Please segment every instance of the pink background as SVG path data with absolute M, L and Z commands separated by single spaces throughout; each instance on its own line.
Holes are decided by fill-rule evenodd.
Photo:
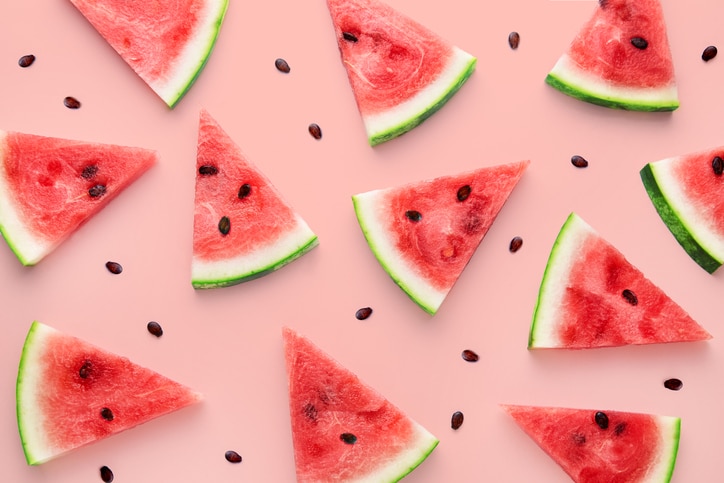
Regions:
M 98 467 L 108 464 L 119 482 L 294 482 L 294 472 L 280 327 L 287 324 L 309 337 L 438 436 L 441 445 L 405 481 L 420 483 L 459 481 L 563 483 L 568 477 L 497 407 L 500 402 L 627 410 L 681 416 L 683 433 L 673 482 L 714 482 L 721 470 L 723 338 L 721 328 L 722 273 L 708 275 L 676 243 L 650 204 L 637 173 L 648 161 L 724 144 L 721 126 L 724 58 L 705 63 L 699 58 L 706 45 L 721 43 L 724 3 L 707 0 L 663 1 L 682 105 L 675 113 L 639 113 L 610 110 L 570 99 L 544 84 L 543 78 L 596 5 L 593 1 L 515 0 L 484 7 L 479 2 L 390 0 L 391 4 L 478 57 L 478 69 L 449 104 L 413 132 L 375 148 L 369 147 L 339 56 L 324 0 L 252 2 L 231 1 L 215 51 L 191 92 L 171 111 L 124 63 L 67 0 L 0 1 L 0 129 L 152 148 L 159 152 L 161 162 L 39 265 L 23 268 L 4 242 L 0 246 L 0 277 L 3 336 L 0 357 L 0 455 L 3 482 L 100 482 Z M 32 320 L 38 320 L 123 355 L 202 391 L 206 401 L 35 468 L 25 464 L 15 420 L 15 379 L 23 341 Z M 529 158 L 530 167 L 437 315 L 431 318 L 398 289 L 373 257 L 357 224 L 350 197 L 359 191 Z M 526 347 L 529 326 L 548 252 L 564 219 L 575 210 L 715 336 L 710 342 L 565 352 L 529 352 Z M 320 246 L 277 273 L 234 287 L 196 293 L 190 286 L 190 271 L 194 170 L 198 113 L 204 106 L 297 209 L 319 236 Z M 166 332 L 159 340 L 145 331 L 148 320 L 158 320 Z M 661 385 L 668 377 L 682 378 L 685 387 L 677 393 Z M 474 349 L 482 357 L 475 365 L 461 360 L 462 349 Z M 17 58 L 30 52 L 38 57 L 33 67 L 20 69 Z M 520 49 L 510 50 L 506 38 L 512 29 L 521 33 Z M 228 448 L 240 452 L 244 462 L 234 466 L 223 459 Z M 273 67 L 277 56 L 288 60 L 292 72 L 284 76 Z M 588 169 L 575 169 L 569 162 L 574 153 L 590 160 Z M 450 427 L 450 416 L 463 410 L 466 422 L 455 432 Z M 365 305 L 375 309 L 368 321 L 356 321 L 354 312 Z M 525 240 L 521 251 L 511 255 L 507 244 L 516 234 Z M 324 138 L 315 141 L 306 130 L 310 121 L 320 124 Z M 123 264 L 123 274 L 111 275 L 103 266 L 110 259 Z M 62 106 L 64 96 L 76 96 L 83 106 L 73 111 Z

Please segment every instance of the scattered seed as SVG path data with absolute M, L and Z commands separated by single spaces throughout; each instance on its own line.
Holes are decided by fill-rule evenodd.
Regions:
M 461 355 L 463 359 L 464 360 L 468 362 L 477 362 L 479 359 L 479 355 L 475 352 L 474 351 L 469 349 L 466 349 L 462 351 Z
M 108 261 L 105 265 L 108 271 L 114 274 L 120 274 L 123 270 L 122 266 L 120 263 L 112 261 Z
M 104 420 L 111 421 L 114 419 L 114 415 L 111 409 L 107 408 L 102 408 L 101 412 L 100 413 Z
M 707 62 L 713 59 L 717 55 L 718 51 L 716 46 L 710 45 L 712 46 L 708 46 L 703 50 L 702 55 L 702 60 L 706 61 Z
M 163 334 L 163 330 L 161 326 L 158 322 L 154 321 L 149 321 L 147 324 L 147 328 L 148 332 L 157 337 L 161 337 Z
M 216 166 L 210 165 L 201 165 L 198 170 L 200 175 L 214 175 L 218 173 L 218 169 Z
M 81 175 L 82 178 L 86 179 L 90 179 L 94 177 L 97 173 L 99 169 L 97 165 L 88 165 L 83 168 Z
M 66 96 L 63 101 L 65 106 L 66 107 L 70 109 L 78 109 L 82 106 L 81 105 L 80 101 L 74 97 L 70 96 Z
M 464 201 L 470 196 L 471 192 L 471 186 L 469 185 L 465 185 L 461 187 L 460 187 L 457 192 L 457 198 L 460 202 Z
M 251 185 L 247 183 L 244 183 L 240 188 L 238 194 L 238 198 L 241 199 L 245 198 L 250 195 L 251 191 Z
M 88 191 L 89 195 L 94 198 L 96 198 L 100 197 L 105 194 L 107 189 L 105 185 L 99 184 L 92 186 Z
M 715 174 L 715 175 L 720 176 L 724 173 L 724 161 L 721 157 L 717 156 L 715 156 L 712 161 L 712 168 Z
M 319 125 L 315 123 L 311 123 L 308 127 L 308 130 L 310 134 L 313 138 L 318 140 L 322 138 L 322 133 L 321 129 Z
M 220 220 L 218 224 L 218 228 L 222 235 L 227 235 L 230 231 L 231 226 L 230 225 L 230 220 L 227 216 L 223 216 Z
M 242 462 L 242 458 L 240 454 L 235 451 L 231 450 L 229 450 L 225 452 L 225 459 L 230 462 L 233 463 L 240 463 Z
M 353 34 L 349 32 L 343 32 L 343 38 L 348 41 L 353 42 L 358 42 L 358 38 Z
M 607 429 L 609 425 L 609 419 L 607 415 L 603 412 L 599 411 L 595 413 L 594 418 L 597 425 L 602 429 Z
M 512 254 L 516 252 L 521 248 L 523 243 L 523 239 L 519 236 L 516 236 L 511 239 L 509 246 L 509 250 Z
M 281 58 L 277 58 L 275 61 L 275 66 L 279 72 L 288 73 L 290 72 L 290 67 L 286 60 L 285 60 Z
M 307 403 L 304 408 L 304 413 L 307 418 L 313 421 L 317 421 L 317 415 L 318 413 L 316 407 L 311 403 Z
M 513 31 L 509 34 L 508 38 L 508 42 L 511 49 L 516 50 L 519 46 L 520 40 L 520 36 L 518 32 Z
M 90 375 L 91 367 L 92 369 L 92 364 L 90 360 L 85 360 L 83 364 L 81 366 L 79 370 L 79 376 L 84 379 L 85 379 Z
M 664 381 L 664 387 L 670 390 L 674 391 L 678 391 L 682 389 L 683 387 L 683 383 L 680 379 L 676 378 L 671 378 Z
M 415 222 L 419 222 L 420 221 L 422 217 L 421 213 L 415 210 L 409 210 L 405 212 L 405 216 L 411 221 Z
M 462 425 L 464 420 L 464 416 L 462 412 L 461 411 L 457 411 L 452 414 L 451 421 L 451 428 L 455 430 L 459 429 Z
M 631 44 L 636 48 L 642 50 L 646 49 L 648 47 L 648 43 L 647 40 L 641 37 L 633 37 L 631 40 Z
M 111 483 L 114 479 L 114 475 L 111 469 L 107 466 L 102 466 L 100 469 L 100 476 L 102 481 L 106 483 Z
M 341 433 L 340 438 L 344 443 L 348 444 L 352 444 L 356 443 L 357 439 L 357 438 L 354 434 L 350 433 Z
M 23 68 L 26 68 L 32 65 L 36 59 L 35 55 L 29 54 L 28 55 L 24 55 L 18 59 L 18 65 Z
M 615 435 L 619 436 L 620 435 L 623 433 L 626 428 L 626 422 L 620 422 L 615 426 L 614 431 Z
M 584 168 L 588 166 L 588 162 L 586 159 L 579 155 L 573 155 L 571 158 L 571 162 L 575 167 L 580 168 Z
M 371 315 L 373 311 L 372 308 L 368 307 L 364 307 L 357 310 L 355 316 L 358 320 L 363 320 L 367 319 Z
M 627 302 L 634 306 L 637 305 L 638 301 L 637 297 L 634 292 L 628 289 L 624 289 L 622 292 L 622 296 L 627 300 Z

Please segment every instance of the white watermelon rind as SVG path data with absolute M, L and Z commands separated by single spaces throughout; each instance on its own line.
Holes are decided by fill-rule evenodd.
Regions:
M 673 111 L 679 107 L 678 90 L 675 84 L 658 87 L 640 87 L 618 86 L 586 71 L 573 61 L 568 54 L 564 53 L 559 59 L 546 77 L 546 83 L 565 94 L 587 102 L 605 107 L 636 111 Z
M 459 48 L 452 46 L 453 51 L 449 61 L 437 79 L 432 83 L 426 86 L 411 98 L 381 113 L 363 115 L 363 120 L 367 133 L 369 145 L 374 146 L 399 136 L 415 128 L 445 105 L 474 72 L 477 61 L 475 57 Z
M 646 164 L 640 171 L 641 178 L 648 195 L 661 218 L 675 238 L 693 260 L 710 274 L 716 271 L 724 262 L 724 240 L 711 221 L 704 216 L 703 212 L 688 197 L 671 171 L 671 166 L 680 158 L 674 157 Z
M 231 286 L 261 277 L 279 269 L 305 254 L 318 245 L 319 241 L 317 236 L 299 215 L 295 215 L 296 219 L 293 227 L 284 233 L 281 237 L 269 244 L 257 247 L 251 252 L 221 260 L 207 261 L 196 257 L 192 258 L 192 286 L 196 289 L 207 289 Z

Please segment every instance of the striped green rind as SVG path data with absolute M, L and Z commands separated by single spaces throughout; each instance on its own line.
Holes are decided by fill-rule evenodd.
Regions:
M 28 362 L 36 347 L 35 341 L 39 326 L 38 322 L 33 322 L 27 334 L 21 355 L 16 383 L 16 413 L 19 433 L 25 457 L 28 464 L 33 465 L 39 464 L 43 462 L 33 449 L 33 445 L 29 441 L 29 434 L 35 430 L 29 427 L 25 417 L 28 405 L 25 399 L 26 387 L 33 384 L 28 382 L 28 378 L 32 377 L 32 371 L 28 366 Z

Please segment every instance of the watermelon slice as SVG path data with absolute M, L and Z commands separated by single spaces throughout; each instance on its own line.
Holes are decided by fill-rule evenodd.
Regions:
M 317 237 L 302 218 L 283 198 L 263 173 L 247 159 L 240 149 L 206 110 L 201 110 L 200 118 L 196 172 L 192 268 L 192 286 L 198 289 L 229 286 L 259 277 L 278 269 L 306 253 L 318 244 Z
M 17 417 L 20 436 L 28 464 L 35 465 L 43 463 L 75 449 L 115 434 L 197 402 L 201 397 L 198 393 L 149 369 L 36 321 L 30 327 L 23 349 L 17 376 Z
M 509 405 L 502 405 L 504 409 L 527 434 L 577 483 L 662 483 L 670 481 L 676 461 L 680 436 L 680 418 L 676 417 L 617 411 Z
M 308 340 L 291 329 L 284 327 L 283 337 L 288 375 L 290 413 L 297 479 L 298 483 L 388 482 L 397 481 L 415 469 L 437 446 L 438 440 L 418 423 L 414 421 L 375 390 L 362 382 L 355 375 Z
M 401 186 L 375 190 L 352 196 L 359 224 L 371 249 L 383 267 L 397 284 L 421 307 L 430 314 L 435 314 L 481 242 L 528 165 L 529 161 L 482 168 L 470 172 L 411 183 Z
M 660 216 L 676 239 L 694 261 L 711 274 L 718 269 L 724 261 L 724 199 L 722 195 L 724 187 L 724 145 L 713 149 L 709 149 L 665 159 L 647 164 L 640 172 L 643 183 L 649 196 Z
M 73 4 L 100 34 L 169 107 L 173 108 L 190 88 L 207 62 L 217 38 L 227 9 L 228 0 L 70 0 Z
M 646 111 L 671 111 L 679 106 L 678 93 L 673 64 L 662 7 L 659 0 L 599 0 L 591 18 L 583 26 L 566 51 L 559 59 L 545 79 L 548 84 L 568 95 L 592 103 L 612 108 Z
M 455 94 L 474 71 L 476 60 L 473 56 L 452 45 L 428 28 L 377 0 L 327 0 L 341 56 L 367 133 L 369 144 L 373 146 L 389 140 L 411 130 L 437 111 Z
M 41 136 L 32 134 L 0 131 L 0 231 L 23 265 L 34 265 L 45 257 L 156 162 L 157 156 L 153 150 Z
M 541 285 L 530 332 L 528 345 L 529 349 L 550 348 L 580 349 L 612 346 L 708 340 L 712 336 L 689 316 L 685 311 L 627 260 L 622 254 L 576 214 L 571 213 L 562 227 L 551 251 Z

